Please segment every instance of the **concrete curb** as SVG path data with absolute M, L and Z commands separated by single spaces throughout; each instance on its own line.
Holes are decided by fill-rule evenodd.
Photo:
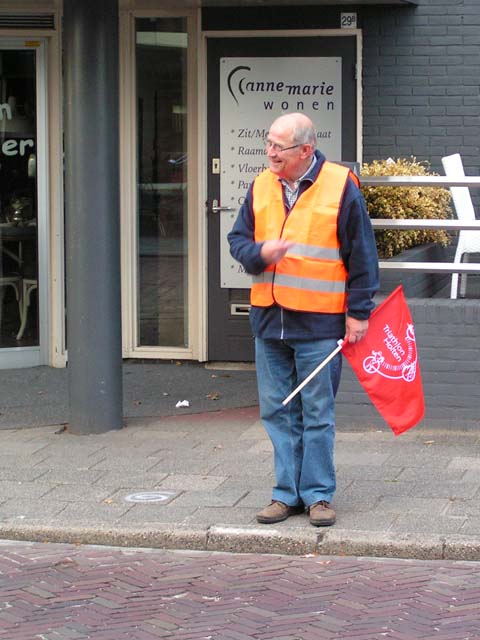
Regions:
M 428 560 L 445 559 L 445 539 L 440 535 L 400 534 L 376 532 L 354 531 L 335 529 L 326 532 L 318 547 L 317 552 L 323 555 L 340 555 L 363 556 Z
M 400 534 L 332 529 L 314 529 L 306 531 L 297 529 L 223 526 L 195 527 L 160 525 L 156 527 L 114 528 L 102 526 L 94 527 L 60 527 L 28 525 L 14 526 L 0 526 L 0 539 L 20 541 L 100 545 L 124 547 L 157 548 L 173 550 L 183 550 L 296 555 L 357 556 L 410 559 L 480 561 L 480 542 L 473 537 L 456 535 L 449 536 Z
M 291 555 L 301 555 L 317 553 L 319 534 L 315 529 L 308 530 L 288 529 L 262 528 L 253 526 L 247 527 L 216 526 L 209 528 L 208 543 L 208 550 L 237 552 L 242 553 L 277 553 Z
M 196 550 L 207 550 L 207 528 L 202 528 L 160 525 L 154 529 L 149 527 L 138 527 L 133 528 L 117 527 L 113 528 L 104 526 L 54 527 L 46 525 L 31 525 L 11 526 L 5 525 L 0 527 L 0 539 L 9 540 L 57 543 L 103 545 L 112 546 Z

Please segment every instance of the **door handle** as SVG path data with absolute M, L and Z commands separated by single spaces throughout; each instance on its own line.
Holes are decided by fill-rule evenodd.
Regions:
M 227 206 L 220 206 L 217 199 L 214 199 L 212 205 L 211 209 L 213 213 L 218 213 L 224 211 L 233 211 L 237 210 L 233 207 Z

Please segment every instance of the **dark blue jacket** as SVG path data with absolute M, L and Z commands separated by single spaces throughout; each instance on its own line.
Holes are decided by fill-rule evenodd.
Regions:
M 374 234 L 362 194 L 352 179 L 348 179 L 338 219 L 338 227 L 337 231 L 340 245 L 340 253 L 348 273 L 346 286 L 348 315 L 358 319 L 368 319 L 374 306 L 373 297 L 378 288 L 378 260 Z M 254 335 L 264 339 L 300 339 L 343 338 L 345 334 L 345 315 L 321 313 L 290 311 L 275 304 L 270 307 L 252 307 L 250 313 L 250 323 Z M 228 239 L 232 256 L 241 263 L 247 273 L 254 275 L 264 272 L 266 265 L 260 254 L 262 243 L 254 242 L 254 224 L 252 186 L 251 184 L 232 230 L 228 235 Z M 317 177 L 326 157 L 316 150 L 317 163 L 301 182 L 299 189 L 299 195 L 311 186 Z M 285 212 L 288 216 L 288 205 L 284 197 Z

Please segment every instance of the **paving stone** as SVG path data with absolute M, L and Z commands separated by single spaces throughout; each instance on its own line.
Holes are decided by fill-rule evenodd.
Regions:
M 239 476 L 248 475 L 251 473 L 257 475 L 269 475 L 271 472 L 272 465 L 269 458 L 263 458 L 254 463 L 251 458 L 248 463 L 248 464 L 240 462 L 234 461 L 217 464 L 212 468 L 212 472 L 216 475 L 234 475 Z
M 263 454 L 267 453 L 269 454 L 273 453 L 273 446 L 271 442 L 262 440 L 257 442 L 248 449 L 249 453 L 256 455 L 259 454 Z
M 239 490 L 226 490 L 220 489 L 214 492 L 208 491 L 186 491 L 174 500 L 177 506 L 195 506 L 232 507 L 241 501 L 247 492 Z
M 246 491 L 253 491 L 262 488 L 261 491 L 268 491 L 268 495 L 271 496 L 271 488 L 275 483 L 275 479 L 273 471 L 272 469 L 270 473 L 263 476 L 257 476 L 253 474 L 249 474 L 239 478 L 238 476 L 228 477 L 221 486 L 224 489 L 242 489 Z
M 354 497 L 359 501 L 372 496 L 379 496 L 407 497 L 414 494 L 416 488 L 414 482 L 403 482 L 395 480 L 390 481 L 380 480 L 373 482 L 358 480 L 351 483 L 342 493 L 345 497 Z
M 106 475 L 106 471 L 97 471 L 89 469 L 65 468 L 53 468 L 48 466 L 38 465 L 31 470 L 39 474 L 35 479 L 44 484 L 57 485 L 63 484 L 68 485 L 88 485 L 96 483 Z
M 473 516 L 467 516 L 464 521 L 464 523 L 458 533 L 465 535 L 474 536 L 476 540 L 480 540 L 480 518 L 477 516 L 471 517 Z
M 337 521 L 336 526 L 342 529 L 361 531 L 378 531 L 383 532 L 389 530 L 397 517 L 396 514 L 371 513 L 367 518 L 363 512 L 342 509 L 336 508 Z
M 466 471 L 463 476 L 464 481 L 468 483 L 475 483 L 480 484 L 480 469 L 471 469 L 467 471 Z
M 424 481 L 416 487 L 415 493 L 416 497 L 446 498 L 450 499 L 467 498 L 475 498 L 479 492 L 479 485 L 475 483 L 468 483 L 464 481 L 457 482 L 445 481 L 440 483 L 429 481 Z
M 398 480 L 407 481 L 411 479 L 407 477 L 402 477 L 405 471 L 404 467 L 390 466 L 387 467 L 383 465 L 377 466 L 337 464 L 336 463 L 337 481 L 345 486 L 346 484 L 356 480 L 360 480 L 377 481 L 379 480 L 388 481 Z
M 391 496 L 389 497 L 380 497 L 378 504 L 378 510 L 387 513 L 413 513 L 425 515 L 433 515 L 443 513 L 449 504 L 448 500 L 439 498 L 434 499 L 410 497 L 403 498 Z
M 346 495 L 344 492 L 340 491 L 334 495 L 333 504 L 334 508 L 338 511 L 358 513 L 369 513 L 373 512 L 379 503 L 380 499 L 380 495 L 373 495 L 365 496 L 361 498 L 353 493 Z M 366 519 L 369 516 L 365 516 Z
M 476 430 L 453 430 L 444 428 L 442 429 L 423 429 L 420 431 L 416 431 L 417 434 L 422 441 L 426 440 L 430 441 L 433 440 L 435 444 L 445 447 L 460 447 L 464 451 L 466 446 L 467 448 L 480 445 L 480 436 Z
M 108 452 L 108 443 L 104 440 L 92 439 L 91 436 L 85 436 L 85 440 L 69 435 L 63 436 L 53 436 L 40 440 L 42 446 L 34 455 L 41 457 L 45 452 L 50 455 L 72 457 L 86 458 L 90 457 L 103 455 Z M 31 443 L 37 442 L 34 439 Z
M 362 444 L 379 443 L 387 443 L 393 446 L 398 446 L 397 440 L 390 429 L 386 427 L 382 428 L 368 428 L 366 424 L 364 428 L 359 429 L 359 433 L 352 433 L 347 429 L 348 433 L 341 432 L 337 435 L 339 440 L 347 439 L 354 440 Z M 401 442 L 404 443 L 416 442 L 419 438 L 419 430 L 412 429 L 402 434 L 401 438 Z M 427 434 L 427 429 L 422 432 Z
M 271 502 L 271 489 L 266 488 L 259 490 L 251 490 L 239 501 L 238 506 L 241 507 L 252 507 L 258 509 L 262 508 Z
M 240 437 L 243 441 L 245 439 L 262 440 L 267 439 L 267 435 L 264 427 L 260 420 L 254 424 L 244 431 Z
M 48 440 L 44 440 L 36 439 L 28 441 L 23 441 L 19 438 L 17 439 L 10 439 L 2 443 L 2 448 L 0 456 L 0 460 L 2 464 L 4 460 L 11 456 L 22 456 L 20 457 L 28 456 L 41 455 L 42 453 L 48 445 Z
M 425 515 L 419 518 L 417 514 L 401 514 L 396 518 L 392 528 L 397 532 L 402 533 L 406 533 L 414 530 L 418 533 L 429 534 L 433 529 L 438 534 L 460 533 L 465 522 L 465 518 L 458 516 L 437 516 Z
M 429 467 L 420 468 L 416 467 L 403 467 L 397 479 L 401 481 L 412 481 L 418 484 L 425 482 L 429 482 L 435 484 L 440 484 L 444 482 L 457 482 L 466 479 L 465 472 L 463 469 L 433 469 Z
M 477 518 L 480 524 L 480 501 L 478 500 L 474 501 L 470 500 L 456 499 L 450 501 L 445 512 L 447 515 L 468 517 L 468 518 L 472 517 Z
M 124 447 L 128 449 L 130 447 L 152 447 L 152 443 L 157 447 L 162 447 L 167 443 L 172 442 L 172 435 L 169 429 L 162 430 L 160 422 L 154 429 L 147 427 L 134 427 L 130 425 L 118 432 L 115 437 L 116 439 L 115 446 Z M 181 430 L 175 429 L 175 440 L 182 444 L 191 436 L 191 430 Z
M 71 503 L 98 502 L 107 500 L 112 494 L 112 490 L 108 488 L 104 488 L 97 486 L 90 486 L 87 491 L 84 485 L 66 484 L 55 486 L 45 483 L 44 487 L 50 487 L 47 498 L 54 503 L 57 502 Z
M 237 507 L 233 509 L 232 508 L 210 507 L 203 506 L 199 507 L 184 520 L 185 524 L 192 524 L 212 526 L 220 522 L 230 525 L 249 525 L 255 522 L 256 509 L 248 508 L 243 508 Z
M 48 459 L 48 455 L 44 454 L 43 458 L 39 458 L 34 461 L 30 454 L 24 454 L 20 451 L 17 453 L 6 454 L 4 455 L 0 454 L 0 468 L 4 469 L 17 468 L 32 468 L 36 463 L 40 463 L 44 460 Z
M 53 485 L 37 483 L 36 481 L 31 482 L 3 480 L 0 483 L 0 500 L 5 499 L 21 499 L 23 498 L 35 500 L 45 495 L 51 491 Z
M 432 468 L 437 469 L 448 468 L 451 459 L 446 455 L 442 455 L 441 449 L 436 449 L 435 451 L 417 447 L 409 451 L 401 450 L 390 456 L 385 461 L 388 465 L 393 464 L 397 466 L 421 468 Z
M 184 491 L 191 490 L 197 490 L 199 491 L 212 490 L 217 488 L 225 482 L 227 476 L 198 475 L 176 474 L 168 474 L 161 482 L 158 486 L 174 490 Z
M 103 448 L 100 448 L 96 451 L 83 453 L 81 450 L 76 452 L 75 448 L 70 447 L 57 450 L 46 447 L 41 458 L 39 457 L 34 461 L 36 465 L 43 468 L 48 467 L 53 468 L 57 467 L 64 469 L 89 470 L 105 458 L 105 452 Z
M 104 470 L 97 472 L 100 474 L 98 479 L 93 482 L 95 486 L 115 488 L 116 489 L 125 485 L 140 487 L 147 490 L 158 488 L 161 483 L 168 475 L 167 473 L 154 471 L 142 472 L 137 472 L 136 468 L 127 471 L 120 472 L 116 470 L 112 471 Z
M 128 474 L 134 468 L 136 472 L 140 472 L 144 473 L 152 470 L 159 464 L 160 459 L 156 457 L 133 456 L 123 455 L 108 454 L 91 466 L 92 469 L 99 471 L 107 470 L 119 473 L 124 472 Z
M 447 469 L 459 469 L 480 470 L 480 459 L 477 457 L 465 457 L 467 456 L 460 457 L 458 456 L 451 459 L 447 465 Z
M 215 473 L 215 469 L 217 465 L 217 461 L 198 457 L 193 453 L 187 457 L 176 457 L 171 453 L 167 453 L 165 457 L 155 465 L 149 469 L 152 472 L 168 474 L 197 474 L 204 475 L 212 473 L 214 475 L 224 475 L 221 473 Z
M 0 506 L 0 521 L 15 519 L 21 523 L 25 519 L 34 517 L 37 521 L 40 514 L 43 518 L 55 518 L 66 508 L 66 503 L 58 501 L 53 501 L 49 499 L 42 499 L 36 496 L 35 500 L 21 499 L 12 499 L 4 501 Z
M 372 441 L 362 440 L 362 451 L 366 454 L 365 458 L 376 455 L 386 454 L 390 455 L 396 452 L 398 447 L 398 443 L 395 439 L 391 438 L 384 441 Z M 358 453 L 359 441 L 353 439 L 339 442 L 337 437 L 336 442 L 336 448 L 337 452 L 343 454 Z M 402 450 L 416 447 L 415 443 L 408 444 L 404 442 L 402 444 Z
M 388 453 L 379 454 L 381 453 L 374 454 L 369 456 L 368 460 L 359 454 L 358 447 L 356 452 L 342 452 L 337 446 L 335 456 L 336 465 L 349 465 L 358 466 L 361 460 L 365 460 L 365 466 L 370 467 L 383 465 L 390 456 Z M 397 466 L 402 466 L 402 463 L 393 463 Z
M 252 459 L 252 453 L 248 448 L 240 449 L 236 445 L 222 442 L 216 444 L 211 446 L 200 446 L 195 448 L 193 454 L 195 458 L 205 459 L 209 458 L 214 461 L 219 465 L 250 465 L 255 464 L 257 460 L 261 461 L 262 459 L 271 458 L 267 453 L 263 453 Z
M 147 505 L 135 504 L 119 518 L 119 522 L 123 525 L 136 525 L 141 522 L 143 525 L 163 523 L 174 524 L 185 524 L 191 515 L 197 512 L 199 508 L 183 507 L 175 506 L 175 503 L 163 504 L 152 503 Z M 191 518 L 191 522 L 196 523 L 195 518 Z
M 6 480 L 6 481 L 21 482 L 32 482 L 44 475 L 46 471 L 42 468 L 38 467 L 20 466 L 20 461 L 17 462 L 19 463 L 15 466 L 0 468 L 0 482 Z
M 64 508 L 59 515 L 62 527 L 77 526 L 99 526 L 118 522 L 128 511 L 130 506 L 121 504 L 111 504 L 103 502 L 95 502 L 91 502 L 75 503 L 65 504 Z M 36 521 L 39 522 L 37 515 Z

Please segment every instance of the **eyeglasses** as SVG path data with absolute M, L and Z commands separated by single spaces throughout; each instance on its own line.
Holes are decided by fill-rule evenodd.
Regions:
M 296 144 L 288 147 L 284 147 L 276 143 L 274 143 L 270 140 L 265 138 L 264 143 L 267 150 L 273 149 L 274 152 L 279 153 L 292 149 L 299 147 L 303 143 Z

